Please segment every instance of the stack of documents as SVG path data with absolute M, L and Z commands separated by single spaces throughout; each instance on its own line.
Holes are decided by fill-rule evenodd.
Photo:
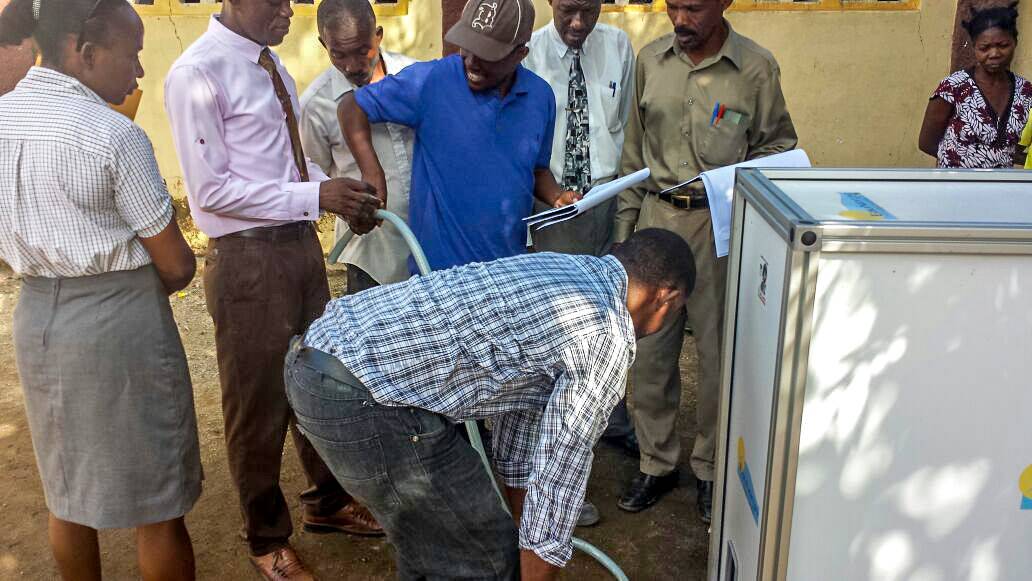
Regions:
M 573 204 L 548 210 L 523 219 L 529 229 L 535 230 L 545 228 L 571 219 L 599 205 L 627 189 L 649 178 L 650 170 L 646 168 L 632 174 L 592 188 L 583 198 Z
M 735 183 L 736 169 L 742 167 L 787 168 L 812 167 L 805 150 L 798 149 L 756 159 L 703 172 L 694 178 L 663 191 L 669 193 L 701 180 L 706 190 L 711 216 L 717 257 L 727 256 L 729 250 L 732 203 Z M 529 231 L 545 228 L 571 219 L 590 210 L 623 191 L 647 179 L 650 175 L 650 170 L 647 168 L 591 189 L 579 202 L 563 207 L 550 209 L 524 219 Z

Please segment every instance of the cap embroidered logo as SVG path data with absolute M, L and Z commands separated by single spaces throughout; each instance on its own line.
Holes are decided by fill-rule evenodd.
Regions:
M 498 2 L 481 2 L 478 6 L 476 16 L 471 24 L 472 28 L 484 31 L 488 31 L 494 29 L 494 22 L 497 14 Z

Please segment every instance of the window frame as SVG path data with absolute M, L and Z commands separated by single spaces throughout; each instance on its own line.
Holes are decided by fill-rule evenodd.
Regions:
M 133 4 L 138 13 L 142 16 L 206 16 L 220 12 L 220 3 L 216 2 L 206 3 L 184 3 L 179 0 L 153 0 L 153 4 Z M 374 11 L 378 17 L 403 16 L 409 13 L 409 0 L 397 0 L 391 4 L 374 4 Z M 294 15 L 315 17 L 319 0 L 312 4 L 294 4 Z
M 728 10 L 731 12 L 780 11 L 868 11 L 873 12 L 896 11 L 916 11 L 921 9 L 921 0 L 878 1 L 874 0 L 812 0 L 801 2 L 750 0 L 736 0 Z M 610 4 L 603 4 L 603 13 L 631 13 L 666 12 L 665 0 L 654 0 L 653 4 L 626 4 L 622 5 Z

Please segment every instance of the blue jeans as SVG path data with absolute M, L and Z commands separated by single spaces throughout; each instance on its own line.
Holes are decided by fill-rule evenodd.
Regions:
M 462 579 L 517 579 L 519 566 L 518 533 L 513 520 L 504 509 L 476 452 L 460 437 L 455 426 L 441 415 L 417 408 L 378 405 L 364 385 L 335 358 L 320 351 L 304 347 L 295 339 L 286 358 L 285 377 L 287 396 L 300 427 L 343 487 L 374 514 L 394 546 L 400 580 Z

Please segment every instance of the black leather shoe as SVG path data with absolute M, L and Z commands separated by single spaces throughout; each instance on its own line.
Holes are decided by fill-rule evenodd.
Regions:
M 709 481 L 697 480 L 697 497 L 696 502 L 700 517 L 703 523 L 707 524 L 711 523 L 712 515 L 713 491 L 713 482 Z
M 675 471 L 670 474 L 658 477 L 641 473 L 633 479 L 629 487 L 617 504 L 620 509 L 630 512 L 639 512 L 655 504 L 666 494 L 678 486 L 679 473 Z
M 618 449 L 633 458 L 640 458 L 640 452 L 639 444 L 635 434 L 632 432 L 626 435 L 612 436 L 607 436 L 603 435 L 602 441 Z

